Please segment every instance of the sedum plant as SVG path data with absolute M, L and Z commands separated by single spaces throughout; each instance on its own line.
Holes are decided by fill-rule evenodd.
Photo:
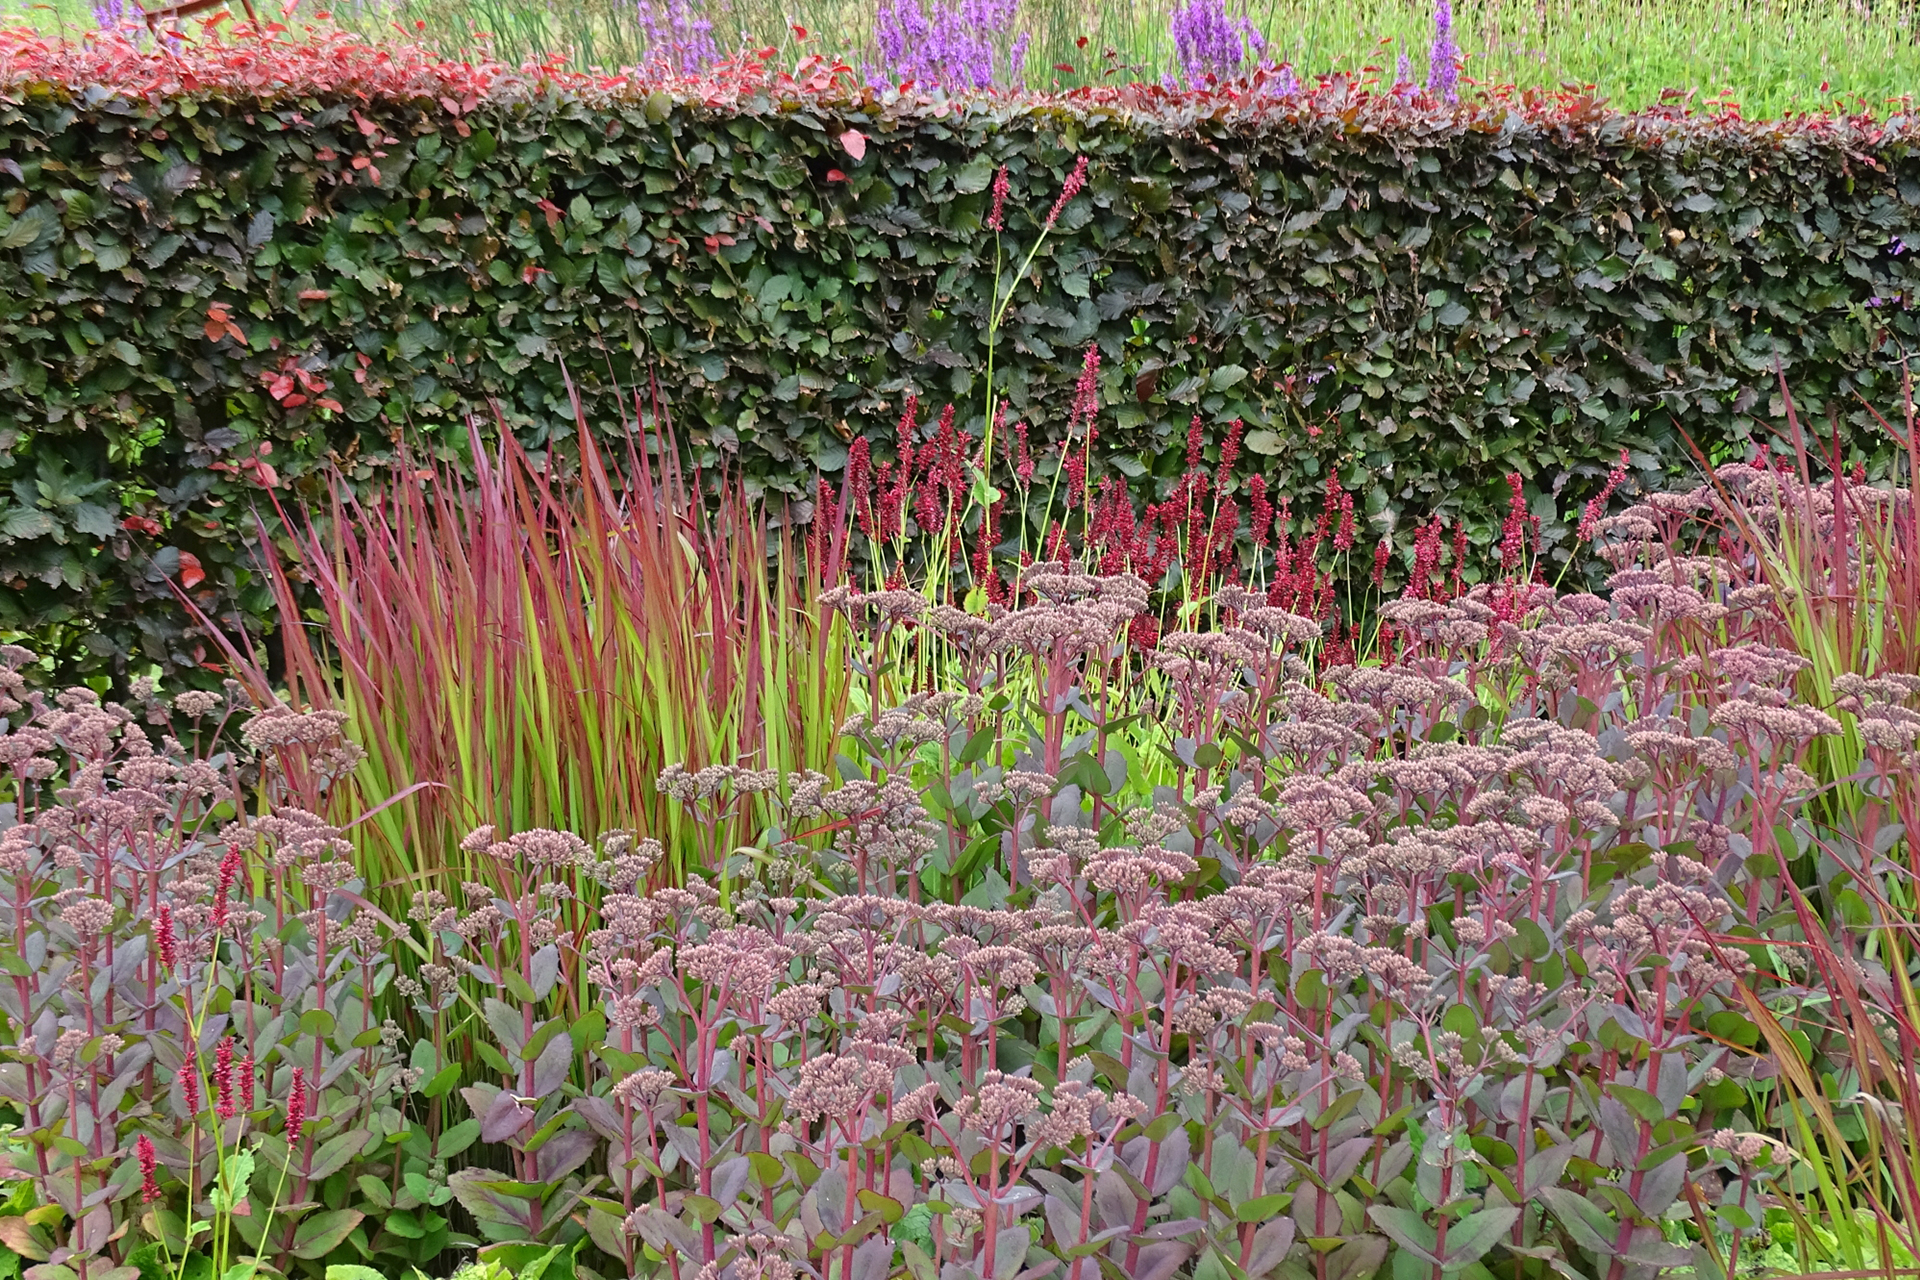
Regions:
M 342 833 L 306 810 L 275 804 L 292 786 L 323 791 L 358 759 L 333 712 L 297 713 L 283 706 L 241 715 L 229 696 L 190 691 L 169 702 L 140 684 L 132 708 L 72 688 L 51 701 L 23 691 L 18 673 L 32 655 L 13 646 L 4 652 L 4 755 L 10 784 L 0 845 L 5 1015 L 13 1032 L 0 1074 L 0 1096 L 18 1117 L 6 1155 L 10 1172 L 28 1181 L 38 1208 L 0 1220 L 0 1235 L 37 1280 L 128 1280 L 137 1273 L 247 1275 L 326 1256 L 361 1227 L 365 1215 L 329 1193 L 329 1180 L 369 1153 L 386 1154 L 406 1131 L 393 1104 L 408 1079 L 396 1053 L 399 1027 L 383 1020 L 379 1003 L 392 972 L 383 920 L 358 906 L 360 881 Z
M 670 849 L 641 833 L 481 825 L 460 840 L 461 877 L 422 881 L 403 920 L 378 911 L 352 860 L 353 816 L 315 817 L 361 763 L 336 714 L 187 694 L 113 708 L 83 691 L 32 697 L 7 654 L 5 958 L 15 1206 L 0 1234 L 45 1279 L 439 1267 L 470 1250 L 511 1271 L 700 1280 L 1299 1280 L 1740 1274 L 1792 1229 L 1801 1271 L 1904 1265 L 1914 1255 L 1900 1114 L 1914 1022 L 1906 938 L 1920 683 L 1887 671 L 1838 678 L 1832 705 L 1813 705 L 1777 588 L 1751 581 L 1736 544 L 1683 555 L 1684 522 L 1721 515 L 1712 486 L 1590 523 L 1612 577 L 1603 596 L 1533 581 L 1532 533 L 1518 485 L 1493 582 L 1445 581 L 1438 527 L 1415 543 L 1415 589 L 1381 607 L 1372 661 L 1354 664 L 1293 574 L 1212 583 L 1205 611 L 1170 610 L 1145 644 L 1137 623 L 1166 591 L 1085 538 L 1061 539 L 976 613 L 897 588 L 829 591 L 867 697 L 838 729 L 831 771 L 692 761 L 654 773 L 654 800 L 704 865 L 662 885 Z M 1736 465 L 1715 479 L 1747 504 L 1805 499 L 1769 466 Z M 1844 732 L 1867 744 L 1843 822 L 1819 773 Z

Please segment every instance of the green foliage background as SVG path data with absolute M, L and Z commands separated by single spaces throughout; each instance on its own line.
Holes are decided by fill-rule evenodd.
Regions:
M 1834 119 L 1769 122 L 1615 114 L 1585 102 L 1491 103 L 1441 113 L 1330 89 L 1308 104 L 1250 109 L 1138 87 L 1103 98 L 890 106 L 860 94 L 706 107 L 661 93 L 625 100 L 525 89 L 475 100 L 241 102 L 191 95 L 63 95 L 27 86 L 0 103 L 0 576 L 0 628 L 30 635 L 73 672 L 190 665 L 206 655 L 165 583 L 188 553 L 205 569 L 197 594 L 232 621 L 264 618 L 270 602 L 246 549 L 269 492 L 245 460 L 270 443 L 276 500 L 312 491 L 329 462 L 364 480 L 410 435 L 452 458 L 471 414 L 493 411 L 536 451 L 570 435 L 569 375 L 593 420 L 617 435 L 651 374 L 710 481 L 724 465 L 757 490 L 800 497 L 844 464 L 846 431 L 889 440 L 905 392 L 979 420 L 996 240 L 983 226 L 997 165 L 1012 175 L 1006 249 L 1023 254 L 1078 152 L 1093 158 L 1088 190 L 1067 209 L 1009 314 L 995 376 L 1041 438 L 1064 425 L 1083 347 L 1102 348 L 1102 456 L 1145 491 L 1182 469 L 1188 420 L 1249 422 L 1247 459 L 1284 493 L 1309 495 L 1334 467 L 1404 551 L 1414 522 L 1436 508 L 1488 530 L 1505 504 L 1504 473 L 1521 471 L 1541 513 L 1570 517 L 1624 446 L 1642 473 L 1694 469 L 1688 437 L 1718 459 L 1777 421 L 1776 364 L 1823 433 L 1831 410 L 1850 456 L 1891 453 L 1866 404 L 1897 417 L 1900 353 L 1916 339 L 1914 260 L 1898 238 L 1920 239 L 1920 176 L 1909 127 Z M 277 404 L 269 386 L 291 358 L 325 381 L 341 412 Z M 225 304 L 246 342 L 208 324 L 213 304 Z

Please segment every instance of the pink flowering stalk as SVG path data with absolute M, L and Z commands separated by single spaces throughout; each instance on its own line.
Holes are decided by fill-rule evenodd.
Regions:
M 1010 187 L 1008 169 L 1003 165 L 997 171 L 992 186 L 991 209 L 985 225 L 997 234 L 1004 229 L 1005 206 Z
M 1609 502 L 1626 479 L 1629 460 L 1627 450 L 1623 448 L 1618 463 L 1612 468 L 1601 491 L 1586 504 L 1576 531 L 1578 542 L 1587 543 L 1593 540 L 1600 521 L 1605 515 Z
M 151 1204 L 159 1200 L 162 1194 L 158 1185 L 157 1176 L 158 1161 L 153 1143 L 145 1133 L 135 1139 L 136 1156 L 141 1178 L 140 1198 L 143 1204 Z
M 214 1114 L 222 1121 L 230 1119 L 236 1114 L 234 1092 L 234 1046 L 232 1037 L 222 1039 L 216 1047 L 214 1068 L 212 1075 L 215 1094 Z
M 229 900 L 231 892 L 242 866 L 240 847 L 236 844 L 229 846 L 219 866 L 211 918 L 212 929 L 217 933 L 225 927 L 229 911 Z
M 309 1103 L 304 1069 L 297 1066 L 292 1069 L 286 1107 L 285 1136 L 290 1146 L 300 1142 L 306 1122 Z
M 153 932 L 155 949 L 162 966 L 171 972 L 178 964 L 178 945 L 170 902 L 161 901 L 157 908 Z
M 1084 186 L 1089 165 L 1089 159 L 1084 155 L 1077 157 L 1075 165 L 1064 182 L 1060 193 L 1048 214 L 1044 225 L 1047 230 L 1051 230 L 1072 200 Z
M 987 311 L 986 338 L 987 353 L 981 418 L 983 437 L 980 472 L 981 482 L 969 490 L 967 513 L 977 504 L 996 500 L 998 491 L 992 485 L 995 427 L 1002 419 L 994 381 L 995 360 L 999 331 L 1022 281 L 1028 278 L 1035 259 L 1067 205 L 1085 184 L 1089 160 L 1082 154 L 1064 182 L 1060 194 L 1019 265 L 1002 285 L 1000 241 L 1003 229 L 1008 179 L 1004 165 L 996 175 L 988 224 L 995 234 L 995 271 L 993 289 Z M 1024 436 L 1016 474 L 1023 487 L 1031 482 L 1031 473 Z M 1090 417 L 1093 406 L 1085 389 L 1075 395 L 1074 413 Z M 1090 358 L 1097 361 L 1097 353 L 1090 347 Z M 1021 521 L 1024 547 L 1025 520 Z

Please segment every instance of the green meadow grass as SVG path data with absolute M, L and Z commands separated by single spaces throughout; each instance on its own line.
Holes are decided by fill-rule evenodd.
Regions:
M 1456 35 L 1470 79 L 1550 88 L 1592 85 L 1599 95 L 1622 107 L 1645 107 L 1670 92 L 1734 100 L 1749 117 L 1865 104 L 1879 113 L 1920 85 L 1920 48 L 1912 32 L 1920 4 L 1859 0 L 1462 0 L 1456 11 Z M 642 58 L 645 40 L 633 0 L 344 0 L 334 15 L 346 25 L 372 33 L 414 29 L 448 51 L 471 52 L 487 46 L 513 60 L 556 49 L 578 65 L 623 66 Z M 1025 0 L 1018 24 L 1034 36 L 1026 83 L 1035 87 L 1068 87 L 1110 79 L 1156 79 L 1177 67 L 1167 23 L 1171 0 Z M 1424 77 L 1432 17 L 1430 0 L 1245 0 L 1247 13 L 1270 40 L 1273 52 L 1304 74 L 1333 70 L 1391 75 L 1400 51 L 1409 54 L 1416 77 Z M 722 47 L 798 46 L 791 27 L 806 27 L 809 47 L 836 51 L 857 66 L 872 59 L 872 0 L 691 0 Z M 23 12 L 34 25 L 82 32 L 94 24 L 86 0 L 55 0 Z

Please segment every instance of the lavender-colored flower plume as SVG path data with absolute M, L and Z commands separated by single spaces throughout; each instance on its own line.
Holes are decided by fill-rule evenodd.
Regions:
M 1459 51 L 1453 37 L 1453 18 L 1450 0 L 1436 0 L 1433 37 L 1429 57 L 1428 89 L 1443 101 L 1453 103 L 1458 101 Z

